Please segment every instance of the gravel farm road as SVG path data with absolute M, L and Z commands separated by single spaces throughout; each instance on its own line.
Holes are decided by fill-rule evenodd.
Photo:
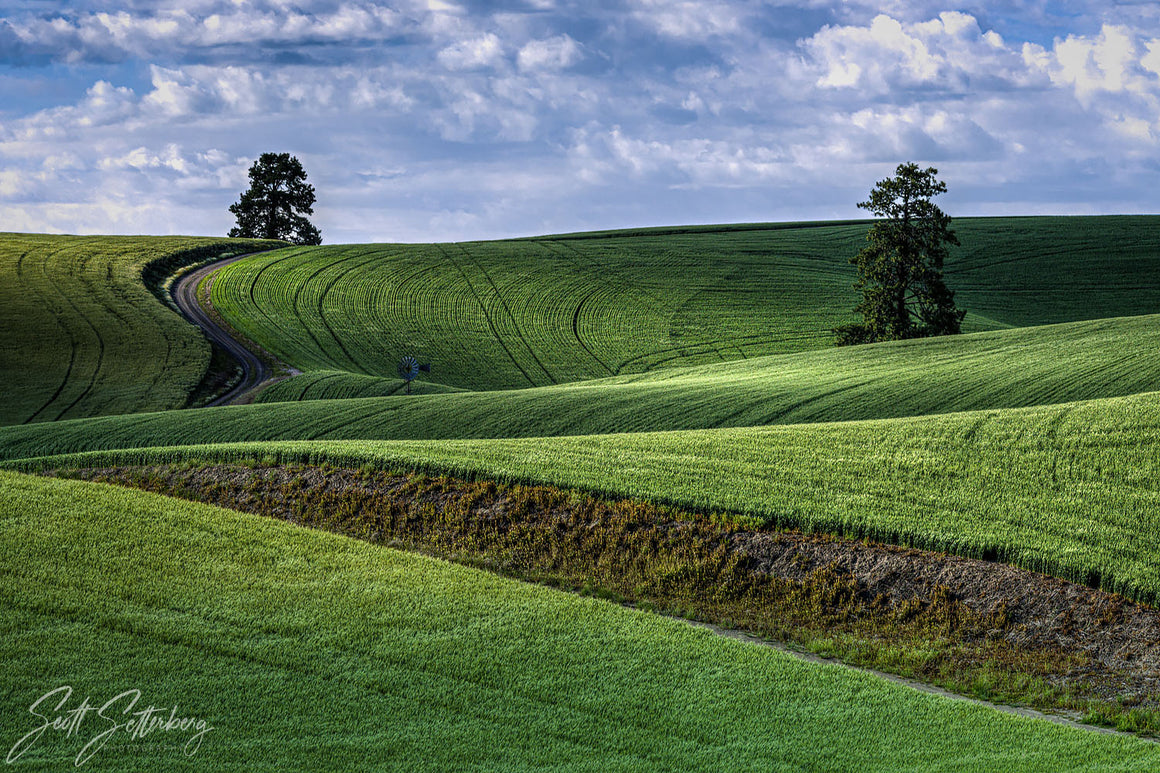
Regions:
M 206 404 L 206 407 L 226 405 L 236 402 L 269 381 L 275 380 L 271 368 L 256 354 L 236 339 L 213 319 L 212 315 L 197 301 L 197 290 L 203 279 L 207 280 L 207 291 L 214 278 L 209 275 L 218 269 L 256 253 L 249 253 L 210 263 L 179 278 L 172 287 L 171 294 L 177 306 L 188 320 L 202 329 L 211 341 L 225 350 L 241 365 L 243 372 L 242 380 L 225 393 Z

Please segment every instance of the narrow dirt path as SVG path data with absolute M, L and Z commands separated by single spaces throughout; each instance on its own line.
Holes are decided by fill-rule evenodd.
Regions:
M 184 275 L 175 282 L 171 290 L 171 295 L 184 316 L 191 322 L 201 328 L 208 338 L 227 352 L 239 363 L 243 372 L 243 379 L 228 391 L 207 403 L 206 407 L 248 402 L 258 390 L 286 377 L 275 373 L 261 357 L 235 338 L 223 327 L 217 323 L 213 317 L 198 301 L 197 290 L 203 279 L 210 283 L 214 280 L 210 274 L 227 265 L 259 253 L 248 253 L 208 264 Z M 297 370 L 289 369 L 292 374 L 297 374 Z

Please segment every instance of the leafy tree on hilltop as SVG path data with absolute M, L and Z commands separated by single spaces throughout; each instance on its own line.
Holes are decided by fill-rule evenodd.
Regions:
M 956 310 L 952 293 L 943 282 L 942 268 L 950 245 L 959 245 L 957 238 L 949 227 L 951 219 L 932 202 L 933 197 L 946 191 L 946 184 L 936 179 L 937 168 L 921 170 L 914 162 L 898 165 L 894 177 L 876 183 L 868 200 L 857 205 L 884 219 L 872 225 L 867 237 L 868 244 L 850 262 L 858 267 L 859 278 L 856 288 L 862 291 L 862 302 L 854 309 L 863 315 L 863 322 L 837 327 L 837 345 L 841 345 L 959 333 L 966 311 Z
M 228 210 L 236 216 L 237 225 L 228 232 L 229 237 L 276 239 L 303 245 L 316 245 L 321 243 L 321 233 L 304 215 L 312 215 L 315 196 L 314 187 L 306 183 L 306 174 L 298 159 L 288 154 L 263 153 L 249 169 L 250 188 Z

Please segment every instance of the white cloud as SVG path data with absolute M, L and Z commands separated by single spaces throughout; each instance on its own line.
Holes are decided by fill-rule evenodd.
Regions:
M 31 203 L 5 208 L 5 227 L 24 232 L 87 234 L 134 234 L 145 233 L 165 235 L 186 234 L 196 229 L 201 233 L 220 233 L 211 219 L 199 213 L 190 213 L 186 208 L 175 202 L 136 201 L 117 196 L 97 194 L 90 199 L 77 203 Z
M 153 90 L 144 97 L 143 105 L 171 118 L 194 115 L 209 111 L 211 96 L 194 81 L 179 71 L 153 66 L 152 71 L 152 82 Z
M 183 174 L 189 171 L 189 166 L 176 144 L 170 144 L 159 154 L 152 153 L 146 147 L 138 147 L 127 153 L 118 157 L 109 157 L 100 159 L 97 164 L 98 169 L 104 170 L 125 169 L 135 169 L 139 171 L 144 171 L 150 169 L 166 169 Z
M 1020 53 L 1006 48 L 1000 35 L 990 31 L 983 33 L 974 17 L 957 12 L 943 12 L 937 19 L 906 25 L 888 16 L 878 14 L 868 26 L 828 26 L 801 43 L 817 73 L 816 85 L 825 88 L 856 88 L 881 93 L 916 87 L 928 87 L 959 90 L 969 88 L 979 79 L 1015 86 L 1026 81 L 1026 66 Z
M 26 185 L 24 177 L 19 171 L 13 170 L 0 170 L 0 198 L 15 198 L 26 191 Z
M 533 40 L 520 49 L 517 59 L 519 69 L 526 72 L 543 71 L 556 71 L 568 68 L 577 63 L 582 57 L 579 45 L 569 36 L 565 34 L 546 39 Z
M 1143 69 L 1155 75 L 1160 76 L 1160 39 L 1153 38 L 1144 43 L 1149 52 L 1141 58 L 1140 63 Z
M 87 90 L 84 98 L 74 105 L 43 110 L 21 119 L 0 124 L 0 147 L 32 141 L 51 139 L 65 141 L 84 131 L 99 127 L 126 123 L 137 113 L 137 97 L 131 89 L 124 87 L 117 87 L 106 81 L 97 82 Z
M 498 37 L 491 32 L 479 37 L 455 43 L 441 50 L 437 56 L 438 61 L 447 69 L 461 71 L 497 66 L 503 59 L 504 55 L 503 45 Z
M 433 15 L 445 13 L 451 6 L 425 9 L 399 9 L 371 3 L 342 3 L 327 11 L 307 13 L 292 7 L 261 8 L 252 3 L 231 3 L 211 9 L 181 8 L 161 8 L 151 12 L 126 11 L 70 14 L 6 19 L 14 33 L 23 44 L 69 62 L 91 59 L 117 59 L 126 56 L 144 57 L 169 51 L 176 47 L 210 49 L 229 44 L 255 45 L 307 41 L 344 43 L 353 40 L 385 40 L 403 33 L 422 30 Z
M 682 39 L 702 39 L 709 36 L 729 35 L 740 30 L 743 25 L 743 16 L 748 14 L 742 3 L 722 2 L 714 0 L 633 0 L 636 8 L 633 14 L 637 21 L 665 36 Z
M 1065 40 L 1057 40 L 1050 52 L 1038 45 L 1028 45 L 1025 49 L 1025 57 L 1029 63 L 1049 73 L 1052 81 L 1058 84 L 1073 86 L 1078 97 L 1085 102 L 1094 92 L 1147 91 L 1155 87 L 1155 83 L 1141 77 L 1144 70 L 1150 70 L 1155 61 L 1151 52 L 1154 41 L 1149 41 L 1149 57 L 1140 57 L 1130 30 L 1105 24 L 1097 37 L 1069 35 Z
M 145 11 L 113 2 L 100 11 L 9 18 L 0 45 L 28 67 L 9 68 L 0 84 L 16 97 L 0 108 L 0 229 L 224 232 L 232 221 L 225 209 L 244 186 L 246 167 L 263 150 L 288 151 L 300 156 L 319 192 L 318 222 L 327 239 L 466 238 L 592 226 L 712 218 L 849 216 L 867 186 L 901 160 L 935 161 L 965 203 L 1046 211 L 1090 197 L 1090 209 L 1160 206 L 1149 171 L 1160 164 L 1160 21 L 1106 22 L 1027 40 L 998 13 L 947 12 L 933 0 L 901 0 L 883 5 L 832 0 L 627 0 L 619 6 L 541 2 L 503 10 L 412 0 L 383 5 L 367 0 L 168 0 Z M 54 77 L 85 77 L 83 86 L 45 110 Z M 35 56 L 75 63 L 69 68 L 42 68 Z
M 1110 127 L 1126 137 L 1150 145 L 1154 144 L 1157 135 L 1153 128 L 1153 124 L 1147 120 L 1125 116 L 1110 121 Z
M 771 146 L 704 138 L 669 140 L 636 138 L 630 135 L 619 126 L 605 132 L 583 131 L 577 134 L 570 149 L 573 165 L 579 174 L 591 182 L 603 182 L 626 175 L 640 179 L 659 175 L 671 186 L 696 185 L 718 187 L 752 186 L 790 177 L 792 160 L 783 149 Z

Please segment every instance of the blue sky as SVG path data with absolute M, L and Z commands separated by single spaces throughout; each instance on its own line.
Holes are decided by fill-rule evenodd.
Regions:
M 365 1 L 193 0 L 172 3 L 0 1 L 0 231 L 224 234 L 233 223 L 227 209 L 245 186 L 247 166 L 263 151 L 291 152 L 300 158 L 318 192 L 315 217 L 326 242 L 459 240 L 660 224 L 828 219 L 861 216 L 854 204 L 902 160 L 937 166 L 950 191 L 939 201 L 951 215 L 1160 212 L 1160 3 L 1029 0 L 951 3 L 934 0 L 679 0 Z

